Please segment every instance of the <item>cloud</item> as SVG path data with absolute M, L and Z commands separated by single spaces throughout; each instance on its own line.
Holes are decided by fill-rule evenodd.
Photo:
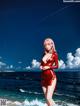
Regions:
M 64 70 L 66 68 L 74 69 L 75 68 L 80 68 L 80 48 L 77 48 L 74 55 L 73 55 L 71 52 L 67 53 L 67 60 L 64 64 L 63 60 L 59 61 L 60 63 L 60 68 L 63 68 L 64 66 Z
M 72 53 L 67 53 L 67 58 L 66 65 L 67 63 L 66 67 L 69 68 L 73 68 L 73 64 L 74 56 L 73 57 Z
M 39 68 L 40 64 L 40 62 L 39 62 L 35 59 L 33 59 L 32 62 L 32 68 Z
M 0 61 L 0 66 L 5 66 L 7 64 L 5 63 Z
M 10 69 L 14 68 L 13 67 L 13 65 L 10 65 Z
M 0 62 L 0 70 L 5 68 L 6 67 L 6 63 L 5 63 L 1 61 Z
M 61 60 L 57 63 L 59 63 L 59 68 L 64 69 L 65 69 L 66 66 L 63 60 Z
M 20 61 L 17 63 L 21 64 L 23 62 Z
M 13 69 L 14 68 L 13 65 L 9 65 L 7 64 L 1 60 L 0 61 L 0 71 L 8 71 Z M 1 59 L 2 59 L 1 55 L 0 58 Z
M 29 70 L 33 69 L 29 66 L 28 65 L 25 69 Z
M 76 49 L 74 54 L 71 52 L 67 53 L 66 57 L 66 61 L 64 63 L 64 60 L 60 59 L 59 61 L 58 59 L 59 67 L 58 69 L 71 69 L 80 68 L 80 48 L 78 48 Z M 40 63 L 40 62 L 35 59 L 34 58 L 31 62 L 31 65 L 30 66 L 26 66 L 26 67 L 22 69 L 30 70 L 34 70 L 35 68 L 35 70 L 38 69 L 39 69 Z M 0 71 L 3 70 L 7 70 L 5 71 L 10 70 L 16 70 L 17 68 L 20 69 L 20 67 L 15 68 L 13 65 L 9 65 L 4 62 L 3 63 L 0 59 Z M 17 63 L 22 64 L 22 62 L 20 61 Z M 1 56 L 1 58 L 2 58 L 2 57 Z
M 69 69 L 80 68 L 80 48 L 77 48 L 74 55 L 70 52 L 68 53 L 67 54 L 66 59 L 67 59 L 65 63 L 62 59 L 58 60 L 59 66 L 58 70 L 59 69 Z M 35 69 L 39 68 L 40 64 L 40 62 L 39 62 L 35 59 L 33 59 L 31 63 L 31 66 L 27 66 L 26 69 L 31 70 L 31 69 Z
M 75 56 L 80 57 L 80 48 L 76 49 L 76 51 Z
M 40 65 L 40 61 L 39 63 L 36 59 L 33 59 L 31 63 L 31 66 L 27 66 L 25 69 L 30 70 L 33 69 L 31 70 L 35 69 L 38 69 Z

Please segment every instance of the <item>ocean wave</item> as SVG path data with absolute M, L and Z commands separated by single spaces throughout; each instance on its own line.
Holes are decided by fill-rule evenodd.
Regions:
M 7 106 L 47 106 L 47 104 L 41 101 L 36 98 L 37 99 L 33 99 L 35 100 L 29 101 L 28 99 L 24 99 L 26 100 L 22 102 L 17 101 L 11 102 L 13 101 L 7 101 Z M 68 103 L 67 103 L 63 101 L 55 101 L 56 105 L 53 106 L 79 106 L 79 105 Z
M 27 93 L 31 94 L 29 93 L 36 94 L 42 95 L 43 93 L 36 92 L 32 92 L 28 90 L 28 91 L 23 89 L 19 89 L 20 92 L 25 93 L 23 92 Z M 60 96 L 64 96 L 74 98 L 76 98 L 76 96 L 67 94 L 63 94 L 56 92 L 54 92 L 55 95 Z
M 29 93 L 36 94 L 42 94 L 44 93 L 34 92 L 28 91 L 23 89 L 19 89 L 20 92 L 24 93 L 25 92 L 31 94 Z
M 63 94 L 55 92 L 54 94 L 60 96 L 64 96 L 74 98 L 76 98 L 76 96 L 67 94 Z

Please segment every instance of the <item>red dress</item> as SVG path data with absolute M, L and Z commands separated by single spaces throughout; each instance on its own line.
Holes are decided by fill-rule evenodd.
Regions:
M 52 81 L 55 77 L 57 79 L 56 75 L 53 69 L 59 68 L 58 67 L 58 57 L 57 52 L 53 51 L 51 58 L 51 60 L 48 60 L 47 63 L 43 63 L 45 62 L 41 61 L 41 66 L 49 66 L 51 68 L 44 70 L 42 70 L 41 75 L 41 84 L 42 86 L 46 86 L 47 88 L 47 86 L 52 84 Z M 54 67 L 53 64 L 53 63 L 55 63 Z M 56 90 L 56 85 L 55 88 Z

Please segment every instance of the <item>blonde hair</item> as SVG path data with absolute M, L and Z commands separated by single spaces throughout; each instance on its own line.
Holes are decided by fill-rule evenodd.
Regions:
M 46 38 L 44 41 L 44 47 L 45 45 L 45 44 L 48 40 L 51 44 L 52 43 L 53 46 L 52 47 L 51 53 L 53 49 L 56 53 L 56 51 L 54 41 L 50 38 Z M 46 50 L 45 51 L 46 53 Z

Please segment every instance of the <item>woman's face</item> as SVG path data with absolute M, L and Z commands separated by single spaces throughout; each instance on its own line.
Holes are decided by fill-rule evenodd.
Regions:
M 48 41 L 45 41 L 44 46 L 47 51 L 50 51 L 53 45 L 52 42 Z

